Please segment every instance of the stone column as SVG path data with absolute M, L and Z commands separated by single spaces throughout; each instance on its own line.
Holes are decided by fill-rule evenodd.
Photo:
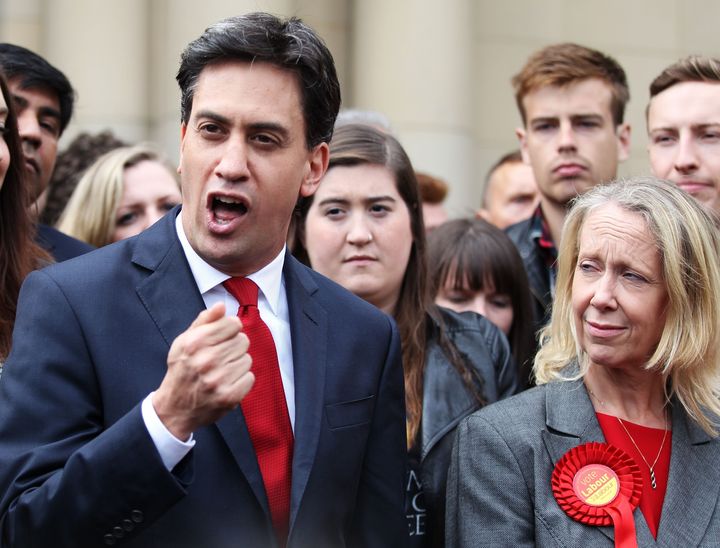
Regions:
M 333 55 L 339 80 L 340 81 L 343 105 L 347 104 L 350 96 L 351 54 L 351 44 L 350 21 L 352 13 L 349 0 L 295 0 L 296 8 L 293 13 L 318 32 Z
M 380 111 L 389 117 L 394 131 L 408 152 L 416 169 L 444 178 L 452 186 L 447 202 L 451 216 L 467 215 L 478 200 L 479 178 L 475 172 L 473 157 L 474 144 L 472 26 L 469 0 L 450 0 L 440 3 L 433 0 L 364 0 L 354 3 L 353 62 L 351 105 L 357 108 Z
M 0 42 L 7 42 L 24 46 L 34 51 L 40 51 L 42 44 L 42 8 L 40 0 L 0 0 Z
M 149 64 L 148 47 L 148 3 L 144 0 L 124 0 L 120 2 L 99 2 L 95 0 L 54 0 L 44 3 L 44 47 L 40 53 L 67 75 L 79 95 L 74 116 L 63 140 L 70 139 L 79 129 L 94 132 L 110 128 L 120 137 L 132 142 L 147 139 L 148 87 Z

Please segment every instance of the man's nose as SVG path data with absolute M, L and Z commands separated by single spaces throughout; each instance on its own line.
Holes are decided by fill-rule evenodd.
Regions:
M 41 127 L 36 117 L 29 110 L 25 110 L 18 115 L 18 129 L 21 139 L 24 153 L 32 153 L 40 147 L 42 140 Z
M 222 153 L 222 157 L 215 169 L 216 175 L 222 179 L 228 181 L 237 181 L 245 179 L 249 176 L 248 159 L 248 148 L 242 137 L 229 138 Z
M 675 157 L 674 166 L 677 171 L 681 173 L 690 173 L 696 170 L 699 164 L 696 147 L 693 139 L 689 136 L 681 135 L 678 142 L 677 152 Z
M 572 125 L 569 121 L 564 121 L 560 123 L 558 134 L 558 149 L 561 151 L 575 151 L 577 147 L 576 137 L 574 129 Z

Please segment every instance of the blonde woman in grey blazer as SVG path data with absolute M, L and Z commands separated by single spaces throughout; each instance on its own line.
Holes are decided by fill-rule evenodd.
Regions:
M 542 345 L 534 366 L 539 387 L 490 406 L 468 417 L 458 428 L 448 479 L 446 526 L 447 546 L 613 546 L 614 527 L 585 525 L 569 517 L 554 498 L 551 482 L 553 470 L 566 452 L 590 442 L 607 442 L 622 448 L 634 461 L 643 479 L 640 503 L 632 514 L 638 546 L 719 546 L 720 542 L 720 444 L 716 436 L 720 404 L 720 241 L 712 219 L 689 195 L 669 183 L 651 178 L 639 178 L 598 187 L 578 198 L 566 220 L 559 257 L 557 288 L 552 318 L 542 335 Z M 662 442 L 653 447 L 637 433 L 649 432 Z

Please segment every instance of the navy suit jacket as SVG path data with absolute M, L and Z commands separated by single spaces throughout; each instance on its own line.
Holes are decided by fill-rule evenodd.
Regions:
M 191 324 L 204 305 L 176 235 L 172 213 L 138 236 L 31 274 L 22 288 L 12 347 L 0 383 L 0 544 L 4 546 L 82 547 L 112 544 L 139 547 L 176 547 L 273 546 L 275 542 L 261 476 L 241 410 L 237 409 L 214 424 L 195 431 L 196 447 L 170 473 L 165 469 L 141 418 L 140 403 L 163 380 L 170 343 Z M 406 461 L 403 384 L 397 330 L 389 317 L 286 255 L 284 271 L 290 318 L 294 368 L 296 409 L 289 547 L 401 546 L 407 538 L 403 513 L 403 485 Z
M 84 242 L 69 236 L 47 225 L 41 224 L 37 225 L 36 241 L 40 245 L 48 252 L 52 255 L 56 262 L 61 262 L 79 256 L 95 249 L 94 247 Z

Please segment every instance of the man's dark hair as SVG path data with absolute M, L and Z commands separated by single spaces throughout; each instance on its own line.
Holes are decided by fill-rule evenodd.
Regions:
M 57 95 L 60 111 L 60 135 L 65 130 L 72 116 L 75 99 L 75 93 L 68 79 L 63 73 L 37 54 L 23 47 L 7 43 L 0 43 L 0 68 L 8 80 L 19 78 L 20 89 L 44 88 L 48 89 Z
M 340 88 L 332 55 L 317 33 L 297 18 L 282 20 L 270 14 L 258 12 L 222 20 L 207 28 L 203 34 L 187 46 L 181 56 L 181 63 L 176 78 L 181 90 L 181 121 L 186 124 L 189 120 L 194 93 L 202 70 L 212 63 L 230 60 L 253 62 L 266 62 L 296 73 L 301 93 L 307 145 L 309 149 L 322 142 L 329 142 L 332 136 L 334 123 L 340 106 Z

